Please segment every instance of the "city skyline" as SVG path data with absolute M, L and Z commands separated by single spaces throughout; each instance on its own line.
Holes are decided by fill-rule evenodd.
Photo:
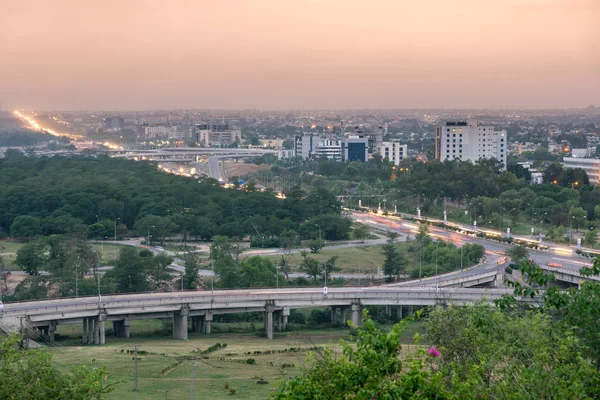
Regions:
M 463 0 L 414 4 L 406 1 L 373 1 L 302 0 L 286 2 L 268 0 L 203 2 L 109 1 L 95 7 L 68 0 L 51 2 L 26 1 L 4 5 L 0 20 L 0 53 L 3 59 L 0 76 L 1 108 L 30 108 L 64 110 L 93 109 L 111 111 L 153 109 L 413 109 L 417 108 L 476 109 L 511 109 L 580 108 L 600 104 L 600 28 L 593 23 L 600 14 L 600 4 L 592 0 L 510 0 L 502 2 Z

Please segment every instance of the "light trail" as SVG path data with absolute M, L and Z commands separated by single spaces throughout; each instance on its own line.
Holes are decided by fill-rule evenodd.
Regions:
M 12 112 L 16 117 L 29 124 L 32 128 L 37 131 L 41 131 L 54 136 L 61 137 L 67 137 L 73 140 L 79 140 L 84 138 L 84 136 L 75 134 L 61 133 L 49 128 L 43 127 L 31 117 L 16 110 Z

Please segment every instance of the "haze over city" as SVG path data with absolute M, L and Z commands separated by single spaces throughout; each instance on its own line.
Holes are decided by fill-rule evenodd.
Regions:
M 600 29 L 597 23 L 600 12 L 600 2 L 593 0 L 518 0 L 496 1 L 466 0 L 415 2 L 410 1 L 272 0 L 238 1 L 109 1 L 92 4 L 68 0 L 3 2 L 0 14 L 0 107 L 61 110 L 126 110 L 192 108 L 222 109 L 245 108 L 273 109 L 418 108 L 576 108 L 600 103 Z

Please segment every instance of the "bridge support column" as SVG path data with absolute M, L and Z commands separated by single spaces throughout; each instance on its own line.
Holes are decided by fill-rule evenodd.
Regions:
M 407 309 L 407 316 L 412 316 L 414 313 L 414 306 L 408 306 Z
M 115 321 L 113 321 L 113 329 L 115 336 L 125 338 L 129 338 L 130 336 L 130 321 L 126 319 L 125 320 Z
M 504 279 L 504 275 L 502 271 L 498 271 L 496 275 L 495 280 L 493 284 L 494 287 L 500 287 L 503 285 Z
M 287 326 L 289 314 L 290 314 L 290 310 L 288 307 L 284 307 L 282 311 L 282 330 L 285 330 Z
M 83 331 L 82 332 L 82 342 L 83 344 L 87 344 L 88 338 L 88 320 L 85 316 L 82 320 Z
M 273 339 L 273 318 L 274 306 L 271 304 L 267 304 L 265 308 L 264 316 L 265 330 L 267 339 Z
M 337 308 L 336 306 L 332 306 L 331 309 L 331 326 L 336 326 L 337 324 Z
M 94 317 L 96 318 L 93 318 L 93 344 L 97 344 L 96 345 L 100 344 L 100 322 L 98 317 Z
M 280 311 L 276 313 L 277 317 L 277 329 L 280 333 L 282 330 L 282 325 L 283 325 L 282 321 L 283 317 L 281 311 Z
M 351 306 L 351 320 L 354 327 L 358 327 L 362 325 L 362 317 L 361 312 L 362 314 L 362 308 L 360 304 L 358 303 L 353 303 Z
M 341 312 L 342 323 L 344 327 L 347 327 L 347 321 L 348 323 L 347 316 L 347 307 L 342 307 Z
M 403 310 L 402 305 L 398 305 L 397 308 L 397 317 L 400 321 L 402 319 L 403 315 Z
M 173 338 L 181 340 L 188 340 L 188 307 L 183 306 L 181 310 L 173 312 Z
M 88 317 L 87 320 L 87 344 L 93 344 L 94 342 L 94 323 L 93 325 L 94 318 L 92 317 Z
M 385 307 L 386 315 L 389 317 L 391 317 L 392 314 L 391 305 L 386 305 Z
M 57 323 L 56 321 L 51 321 L 49 326 L 48 327 L 48 331 L 47 335 L 49 336 L 49 340 L 53 342 L 55 341 L 55 335 Z
M 98 318 L 99 341 L 99 344 L 103 345 L 106 341 L 105 338 L 105 322 L 107 318 L 107 314 L 100 314 Z
M 212 313 L 208 312 L 207 312 L 204 318 L 204 322 L 203 327 L 205 335 L 206 334 L 210 334 L 211 332 L 211 325 L 213 318 L 213 317 Z

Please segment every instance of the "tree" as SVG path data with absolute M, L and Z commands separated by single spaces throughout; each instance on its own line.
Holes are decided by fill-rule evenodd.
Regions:
M 312 254 L 313 253 L 318 253 L 324 246 L 325 248 L 325 241 L 321 239 L 313 239 L 315 240 L 311 240 L 307 241 L 307 245 L 310 249 Z
M 68 372 L 62 370 L 53 365 L 51 354 L 43 350 L 33 351 L 21 348 L 22 338 L 16 334 L 0 340 L 0 399 L 13 399 L 32 400 L 37 399 L 62 400 L 103 399 L 108 394 L 112 392 L 117 382 L 108 384 L 108 371 L 103 367 L 90 370 L 85 367 L 74 367 Z
M 451 396 L 451 392 L 442 386 L 439 376 L 426 367 L 423 351 L 419 352 L 420 356 L 403 361 L 399 356 L 401 349 L 401 335 L 405 327 L 405 324 L 396 324 L 388 334 L 378 330 L 371 318 L 366 318 L 363 327 L 359 329 L 356 343 L 340 342 L 341 352 L 335 352 L 331 349 L 327 349 L 321 354 L 310 353 L 307 358 L 307 366 L 302 369 L 300 376 L 282 382 L 274 398 L 278 400 L 341 399 L 411 399 L 415 398 L 432 399 L 440 399 L 459 398 Z
M 354 238 L 358 240 L 361 240 L 362 243 L 364 243 L 366 238 L 369 237 L 370 230 L 368 226 L 364 224 L 356 224 L 354 229 L 352 232 Z
M 169 283 L 172 279 L 171 271 L 169 267 L 173 262 L 174 258 L 164 253 L 160 253 L 153 257 L 153 264 L 149 268 L 149 275 L 152 280 L 153 290 L 166 290 Z
M 41 221 L 39 218 L 28 216 L 17 216 L 13 221 L 10 227 L 10 233 L 13 238 L 31 238 L 41 234 Z
M 87 237 L 91 239 L 102 239 L 106 236 L 106 231 L 104 225 L 103 225 L 99 223 L 98 223 L 90 225 L 87 229 Z
M 149 283 L 147 279 L 147 274 L 152 262 L 152 257 L 141 257 L 139 251 L 133 247 L 128 246 L 120 249 L 119 255 L 114 267 L 109 273 L 109 276 L 114 278 L 116 282 L 116 288 L 117 292 L 134 292 L 147 291 L 149 288 Z
M 309 257 L 306 252 L 302 252 L 301 255 L 303 259 L 299 266 L 299 269 L 313 279 L 316 284 L 318 278 L 322 273 L 322 265 L 316 259 Z
M 172 222 L 172 220 L 168 218 L 154 215 L 149 215 L 135 222 L 134 229 L 138 235 L 145 237 L 150 234 L 151 242 L 153 238 L 163 244 L 164 243 L 165 238 L 173 234 L 177 229 L 176 224 Z
M 244 288 L 255 287 L 272 287 L 276 285 L 277 275 L 278 273 L 275 267 L 269 259 L 258 256 L 253 256 L 243 261 L 240 266 L 240 273 L 239 286 Z
M 38 275 L 41 268 L 40 267 L 44 265 L 46 261 L 46 255 L 43 247 L 40 243 L 34 242 L 26 244 L 17 250 L 17 254 L 14 263 L 20 268 L 30 275 Z
M 529 251 L 523 246 L 518 245 L 514 245 L 506 251 L 506 255 L 510 257 L 514 263 L 519 263 L 522 261 L 527 259 L 529 255 Z
M 574 207 L 569 210 L 568 218 L 574 222 L 572 223 L 576 224 L 575 227 L 577 228 L 577 232 L 579 232 L 579 228 L 582 221 L 586 221 L 585 220 L 587 216 L 587 212 L 581 207 Z
M 199 273 L 201 261 L 200 259 L 200 255 L 196 249 L 186 248 L 186 250 L 183 254 L 184 268 L 184 277 L 183 275 L 184 285 L 185 289 L 196 289 L 198 285 L 199 281 Z
M 332 256 L 322 263 L 322 276 L 324 280 L 324 282 L 329 282 L 330 280 L 330 276 L 332 272 L 339 271 L 340 269 L 336 264 L 336 262 L 338 258 L 338 256 Z
M 398 250 L 396 246 L 396 242 L 399 235 L 395 232 L 388 232 L 388 238 L 385 245 L 382 246 L 383 253 L 385 258 L 383 265 L 383 273 L 391 280 L 395 278 L 398 279 L 404 272 L 406 261 L 403 255 Z
M 598 236 L 596 231 L 594 230 L 588 230 L 585 235 L 584 238 L 584 242 L 586 246 L 594 248 L 598 242 Z

